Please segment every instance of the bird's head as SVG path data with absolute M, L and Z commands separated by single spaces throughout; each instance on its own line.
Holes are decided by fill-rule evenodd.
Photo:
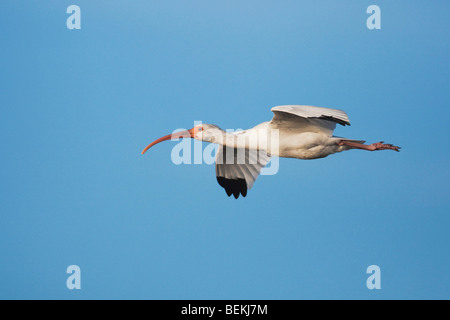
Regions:
M 215 141 L 217 144 L 219 137 L 222 137 L 223 130 L 218 127 L 218 126 L 210 124 L 201 124 L 197 125 L 191 129 L 177 132 L 164 136 L 154 141 L 147 146 L 142 152 L 143 155 L 148 149 L 157 144 L 163 141 L 176 139 L 183 138 L 193 138 L 197 140 L 214 143 Z

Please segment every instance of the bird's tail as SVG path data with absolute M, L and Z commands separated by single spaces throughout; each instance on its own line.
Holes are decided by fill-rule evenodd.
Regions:
M 332 137 L 335 138 L 338 140 L 343 141 L 343 140 L 345 141 L 349 141 L 363 144 L 367 141 L 364 140 L 360 140 L 352 139 L 345 138 L 334 136 Z

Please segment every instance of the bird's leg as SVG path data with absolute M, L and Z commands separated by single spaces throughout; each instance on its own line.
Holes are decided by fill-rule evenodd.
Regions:
M 400 147 L 392 145 L 393 144 L 384 144 L 383 141 L 377 143 L 373 143 L 369 145 L 367 145 L 351 141 L 343 140 L 338 143 L 339 146 L 350 146 L 348 147 L 359 149 L 371 151 L 382 150 L 393 150 L 398 152 L 400 148 Z

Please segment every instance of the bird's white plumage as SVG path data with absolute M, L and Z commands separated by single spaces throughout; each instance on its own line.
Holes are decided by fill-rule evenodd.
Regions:
M 271 111 L 274 112 L 274 117 L 271 122 L 274 122 L 285 119 L 287 113 L 298 117 L 307 118 L 327 118 L 333 121 L 337 122 L 341 124 L 350 124 L 349 119 L 347 115 L 344 111 L 338 109 L 334 109 L 321 107 L 312 106 L 296 105 L 285 105 L 281 106 L 272 107 Z
M 255 181 L 259 175 L 262 168 L 265 167 L 270 160 L 270 157 L 263 150 L 242 149 L 226 147 L 222 145 L 219 145 L 216 155 L 216 176 L 234 180 L 241 179 L 245 180 L 248 189 L 251 189 Z

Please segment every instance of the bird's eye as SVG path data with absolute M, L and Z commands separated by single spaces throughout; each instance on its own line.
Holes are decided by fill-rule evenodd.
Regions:
M 199 126 L 198 131 L 203 131 L 203 129 L 204 128 L 200 127 Z

